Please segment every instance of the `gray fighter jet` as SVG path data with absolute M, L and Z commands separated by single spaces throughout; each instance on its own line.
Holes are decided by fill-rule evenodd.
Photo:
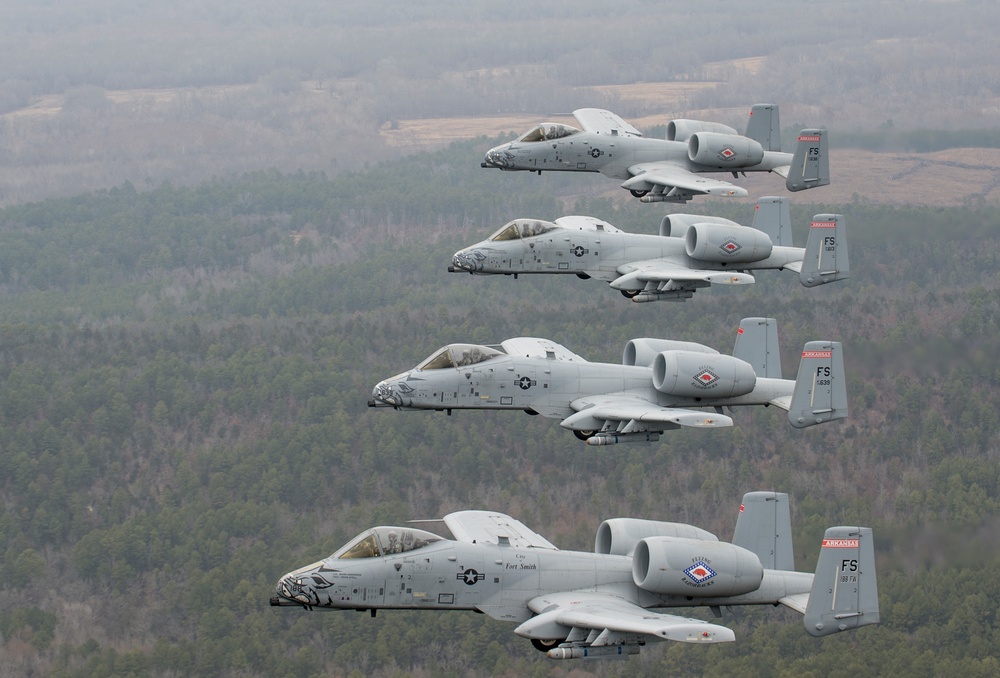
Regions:
M 829 184 L 829 161 L 827 153 L 827 133 L 823 128 L 800 131 L 794 156 L 780 151 L 780 131 L 778 105 L 758 104 L 752 108 L 745 136 L 724 124 L 683 119 L 673 120 L 667 124 L 666 140 L 645 138 L 637 129 L 612 112 L 591 108 L 577 109 L 573 114 L 582 129 L 559 123 L 542 123 L 514 140 L 488 151 L 481 166 L 509 171 L 554 171 L 599 172 L 609 177 L 623 181 L 622 186 L 644 202 L 685 202 L 700 194 L 730 197 L 746 197 L 747 190 L 727 182 L 702 176 L 709 172 L 731 172 L 734 178 L 745 172 L 774 172 L 785 178 L 788 191 L 799 191 Z
M 739 326 L 733 356 L 720 355 L 715 349 L 693 342 L 644 338 L 627 342 L 622 365 L 590 362 L 548 339 L 525 337 L 509 339 L 497 346 L 454 344 L 443 347 L 409 371 L 377 383 L 368 406 L 412 410 L 509 409 L 561 419 L 560 425 L 591 445 L 657 441 L 661 432 L 683 426 L 712 428 L 732 426 L 734 421 L 723 413 L 723 406 L 774 405 L 787 411 L 791 426 L 803 428 L 849 416 L 841 343 L 829 341 L 811 341 L 804 345 L 796 381 L 782 379 L 776 321 L 771 318 L 744 318 Z M 715 408 L 711 414 L 696 408 Z
M 574 274 L 582 278 L 604 280 L 634 302 L 683 301 L 693 296 L 695 290 L 715 284 L 734 285 L 754 283 L 750 270 L 779 269 L 796 271 L 803 286 L 811 287 L 850 277 L 844 216 L 824 213 L 813 217 L 806 249 L 792 247 L 788 199 L 766 196 L 758 201 L 752 226 L 747 228 L 725 218 L 673 213 L 662 218 L 659 235 L 625 233 L 603 220 L 585 216 L 566 216 L 551 222 L 534 219 L 517 219 L 505 225 L 488 239 L 454 253 L 449 271 L 477 274 Z
M 732 543 L 720 542 L 715 535 L 691 525 L 625 518 L 604 521 L 597 531 L 594 553 L 563 551 L 512 517 L 491 511 L 459 511 L 443 518 L 455 541 L 412 527 L 377 527 L 365 531 L 327 558 L 284 575 L 279 581 L 270 605 L 322 609 L 369 610 L 373 617 L 378 609 L 476 610 L 499 620 L 518 623 L 514 631 L 553 659 L 627 657 L 655 639 L 704 644 L 735 641 L 735 633 L 725 626 L 656 611 L 652 609 L 707 607 L 719 618 L 724 607 L 740 605 L 783 605 L 803 614 L 806 632 L 819 637 L 880 622 L 872 530 L 868 527 L 834 526 L 825 531 L 815 574 L 795 572 L 787 494 L 755 491 L 743 496 Z

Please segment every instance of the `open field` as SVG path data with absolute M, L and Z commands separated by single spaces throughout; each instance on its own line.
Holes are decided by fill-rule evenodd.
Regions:
M 482 136 L 512 138 L 543 119 L 576 124 L 572 116 L 540 113 L 396 119 L 377 127 L 364 107 L 363 84 L 353 79 L 301 82 L 296 90 L 271 100 L 262 84 L 97 91 L 107 105 L 97 111 L 71 111 L 64 95 L 46 95 L 17 110 L 0 115 L 0 149 L 6 149 L 0 165 L 0 205 L 44 199 L 118 185 L 126 181 L 149 186 L 165 181 L 188 183 L 255 169 L 335 171 Z M 808 194 L 808 200 L 841 203 L 863 200 L 875 203 L 953 206 L 981 201 L 1000 202 L 1000 162 L 994 149 L 953 149 L 927 154 L 879 153 L 837 147 L 836 128 L 831 132 L 832 185 Z M 590 87 L 613 101 L 634 102 L 637 109 L 658 111 L 653 115 L 626 118 L 640 129 L 648 129 L 680 116 L 725 122 L 739 129 L 745 124 L 746 107 L 699 109 L 688 104 L 693 93 L 719 85 L 718 81 L 683 81 Z M 739 70 L 751 73 L 762 66 L 760 58 L 708 64 L 704 72 L 720 78 Z M 750 176 L 736 180 L 754 196 L 785 191 L 774 177 Z M 789 104 L 782 108 L 782 120 L 823 120 L 806 107 Z M 606 194 L 617 197 L 623 193 L 609 180 Z M 265 123 L 251 118 L 250 111 L 266 117 Z

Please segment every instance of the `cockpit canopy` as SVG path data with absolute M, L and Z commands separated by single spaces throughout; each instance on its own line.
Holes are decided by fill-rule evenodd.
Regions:
M 494 242 L 514 240 L 538 236 L 554 230 L 557 228 L 556 224 L 544 221 L 532 219 L 519 219 L 510 222 L 504 226 L 487 239 L 489 241 Z
M 442 537 L 423 530 L 408 528 L 384 526 L 369 529 L 359 535 L 335 552 L 330 558 L 339 560 L 371 558 L 412 551 L 442 540 Z
M 581 132 L 581 130 L 571 126 L 559 123 L 545 122 L 525 133 L 515 141 L 520 142 L 527 142 L 550 141 L 570 136 Z
M 437 351 L 414 368 L 416 371 L 463 367 L 479 363 L 504 354 L 504 352 L 495 348 L 487 346 L 467 344 L 451 344 Z

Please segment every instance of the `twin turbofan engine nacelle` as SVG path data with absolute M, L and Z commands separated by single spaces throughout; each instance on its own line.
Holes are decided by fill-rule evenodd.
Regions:
M 647 366 L 652 369 L 654 388 L 665 394 L 683 397 L 700 398 L 724 398 L 740 396 L 751 392 L 756 387 L 756 373 L 749 363 L 731 356 L 721 355 L 716 350 L 698 343 L 648 338 L 636 338 L 626 344 L 623 354 L 623 364 L 630 366 Z
M 698 164 L 727 170 L 731 169 L 751 167 L 760 164 L 764 157 L 764 150 L 760 143 L 747 137 L 736 135 L 722 134 L 710 132 L 699 132 L 691 136 L 688 140 L 688 156 L 691 161 Z
M 724 124 L 685 119 L 679 119 L 668 122 L 665 138 L 670 141 L 687 142 L 689 159 L 693 162 L 723 169 L 745 168 L 759 164 L 763 160 L 764 150 L 759 142 L 741 135 L 734 129 Z
M 719 541 L 715 535 L 703 529 L 687 524 L 631 518 L 616 518 L 606 520 L 599 526 L 595 540 L 595 554 L 632 555 L 638 542 L 648 537 L 670 537 L 701 541 Z
M 709 354 L 686 351 L 668 350 L 657 354 L 652 363 L 653 385 L 656 390 L 664 394 L 683 397 L 721 399 L 741 396 L 750 393 L 756 386 L 756 373 L 750 364 L 740 359 L 719 354 Z
M 772 254 L 773 243 L 767 234 L 757 229 L 740 225 L 727 219 L 715 217 L 685 214 L 675 214 L 664 216 L 660 228 L 660 236 L 684 238 L 686 255 L 694 259 L 711 263 L 732 264 L 752 263 L 764 260 Z
M 773 247 L 772 242 L 767 234 L 754 228 L 736 225 L 732 226 L 709 223 L 696 223 L 688 228 L 685 235 L 685 250 L 688 256 L 694 259 L 715 263 L 731 263 L 736 264 L 757 262 L 765 259 L 771 255 Z
M 658 594 L 697 597 L 717 597 L 739 595 L 757 590 L 763 578 L 763 567 L 758 557 L 753 552 L 730 543 L 664 536 L 644 538 L 637 543 L 633 554 L 632 569 L 634 583 L 641 589 Z

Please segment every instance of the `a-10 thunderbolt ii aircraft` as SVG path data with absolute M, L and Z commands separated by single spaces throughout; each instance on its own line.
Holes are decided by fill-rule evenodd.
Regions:
M 572 113 L 582 128 L 551 122 L 542 123 L 514 140 L 489 150 L 480 166 L 508 171 L 554 171 L 595 172 L 623 181 L 622 186 L 644 202 L 685 202 L 700 194 L 730 197 L 747 197 L 747 190 L 728 182 L 703 176 L 710 172 L 731 172 L 734 178 L 745 172 L 773 172 L 785 177 L 788 191 L 799 191 L 829 184 L 829 160 L 827 152 L 827 132 L 823 129 L 808 129 L 800 131 L 794 155 L 780 151 L 779 106 L 771 104 L 753 105 L 745 136 L 724 124 L 683 119 L 672 120 L 667 124 L 666 139 L 646 138 L 634 127 L 610 111 L 591 108 L 578 109 Z
M 683 426 L 711 428 L 733 426 L 733 420 L 722 412 L 725 406 L 774 405 L 787 411 L 791 426 L 803 428 L 849 416 L 841 343 L 830 341 L 813 341 L 805 343 L 796 381 L 782 379 L 776 321 L 771 318 L 744 318 L 739 326 L 733 356 L 720 355 L 715 349 L 693 342 L 643 338 L 627 342 L 622 365 L 590 362 L 551 340 L 528 337 L 510 338 L 497 346 L 454 344 L 443 347 L 409 371 L 377 383 L 368 406 L 412 410 L 495 409 L 518 410 L 561 420 L 560 425 L 591 445 L 657 441 L 661 432 Z M 714 407 L 713 413 L 696 409 Z
M 803 286 L 813 287 L 850 277 L 844 216 L 835 214 L 814 215 L 805 249 L 792 246 L 789 207 L 787 198 L 765 197 L 758 200 L 751 228 L 720 217 L 672 213 L 662 218 L 659 235 L 625 233 L 602 220 L 586 216 L 565 216 L 550 222 L 534 219 L 512 220 L 486 240 L 456 252 L 448 271 L 487 275 L 574 274 L 581 278 L 603 280 L 635 302 L 682 301 L 693 296 L 695 290 L 715 284 L 738 285 L 755 282 L 751 270 L 780 269 L 796 271 Z
M 363 532 L 328 558 L 288 573 L 280 579 L 270 605 L 323 609 L 369 610 L 373 617 L 378 609 L 473 610 L 519 625 L 513 630 L 554 659 L 620 657 L 638 653 L 641 646 L 656 639 L 702 644 L 735 641 L 735 634 L 728 627 L 653 609 L 708 607 L 720 618 L 724 607 L 740 605 L 783 605 L 804 615 L 805 630 L 819 637 L 880 622 L 872 530 L 867 527 L 840 526 L 826 529 L 815 573 L 795 572 L 787 494 L 753 491 L 743 497 L 732 543 L 720 542 L 715 535 L 691 525 L 625 518 L 607 520 L 598 527 L 594 553 L 561 550 L 511 516 L 488 511 L 460 511 L 443 517 L 455 540 L 412 527 L 376 527 Z

